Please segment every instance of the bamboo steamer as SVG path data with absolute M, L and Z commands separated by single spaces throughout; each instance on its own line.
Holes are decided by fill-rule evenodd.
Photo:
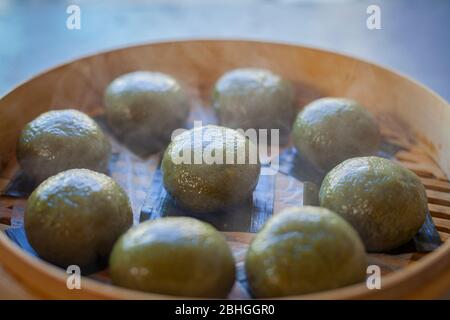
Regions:
M 363 283 L 339 289 L 307 295 L 287 298 L 328 299 L 431 298 L 440 296 L 450 290 L 450 219 L 450 183 L 447 178 L 450 173 L 450 105 L 430 90 L 410 79 L 386 69 L 351 57 L 320 50 L 290 45 L 247 41 L 217 40 L 197 40 L 148 44 L 110 51 L 90 56 L 65 64 L 39 75 L 19 86 L 0 100 L 0 189 L 8 183 L 17 169 L 15 158 L 15 145 L 20 131 L 25 124 L 43 112 L 54 108 L 73 107 L 90 114 L 101 112 L 103 89 L 118 75 L 136 70 L 155 70 L 171 74 L 181 81 L 191 94 L 207 102 L 213 84 L 222 73 L 236 67 L 265 67 L 292 81 L 299 90 L 299 106 L 319 96 L 344 96 L 358 100 L 377 117 L 384 135 L 405 148 L 395 155 L 399 162 L 418 174 L 427 189 L 429 209 L 443 242 L 437 250 L 426 255 L 414 254 L 404 256 L 401 268 L 382 277 L 382 290 L 369 290 Z M 4 233 L 0 231 L 0 298 L 9 298 L 120 299 L 124 298 L 141 299 L 164 299 L 176 297 L 138 292 L 120 288 L 84 277 L 81 290 L 68 290 L 66 285 L 67 275 L 63 270 L 29 255 L 8 239 Z M 2 196 L 0 200 L 0 210 L 7 214 L 15 202 L 24 200 Z M 228 240 L 247 244 L 251 239 L 251 234 L 227 233 Z

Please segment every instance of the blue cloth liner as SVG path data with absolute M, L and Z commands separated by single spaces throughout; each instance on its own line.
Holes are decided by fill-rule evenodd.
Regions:
M 24 198 L 29 196 L 34 190 L 38 185 L 38 184 L 33 178 L 29 177 L 26 173 L 21 170 L 19 170 L 11 180 L 2 192 L 2 195 L 13 197 Z M 105 132 L 109 132 L 109 128 L 106 124 L 106 119 L 104 115 L 94 117 L 95 121 L 100 125 Z M 112 152 L 109 164 L 109 170 L 108 175 L 111 171 L 111 169 L 118 160 L 118 154 Z
M 38 255 L 34 249 L 32 248 L 27 239 L 26 232 L 25 234 L 25 229 L 22 227 L 12 227 L 5 230 L 6 235 L 8 236 L 10 240 L 11 240 L 18 245 L 24 250 L 30 254 L 37 257 Z
M 5 232 L 9 239 L 11 240 L 29 254 L 36 257 L 40 257 L 37 253 L 31 246 L 27 238 L 24 227 L 12 227 L 5 230 Z M 81 270 L 83 275 L 88 275 L 93 274 L 102 270 L 106 268 L 107 264 L 107 259 L 99 260 L 94 263 L 94 264 L 86 266 L 81 266 Z
M 244 204 L 213 214 L 198 214 L 187 211 L 178 207 L 163 186 L 161 169 L 157 169 L 154 174 L 149 193 L 141 211 L 140 221 L 166 216 L 192 216 L 208 222 L 215 226 L 219 231 L 248 232 L 258 232 L 269 217 L 273 214 L 274 202 L 275 176 L 261 175 L 252 197 Z M 298 154 L 294 148 L 289 148 L 280 153 L 280 172 L 296 178 L 304 182 L 313 183 L 319 187 L 325 173 L 316 169 Z M 442 242 L 429 212 L 427 212 L 425 222 L 412 241 L 401 247 L 392 251 L 392 253 L 410 252 L 414 250 L 418 252 L 430 252 L 437 248 Z M 11 182 L 5 193 L 11 196 L 21 196 L 28 195 L 32 190 L 29 180 L 20 173 Z M 30 254 L 37 256 L 28 241 L 23 227 L 6 229 L 6 233 L 9 238 Z M 391 153 L 397 151 L 392 147 L 387 147 L 380 156 L 389 158 Z
M 28 176 L 21 170 L 15 174 L 15 175 L 10 181 L 1 194 L 3 195 L 11 197 L 23 198 L 28 197 L 37 186 L 37 183 L 33 179 Z
M 19 170 L 10 181 L 2 192 L 1 194 L 5 196 L 13 197 L 18 198 L 25 198 L 29 196 L 34 190 L 38 185 L 38 184 L 33 178 L 29 177 L 26 173 L 21 170 Z M 112 152 L 109 164 L 109 170 L 107 174 L 111 172 L 110 168 L 118 161 L 118 154 Z
M 316 184 L 316 186 L 320 187 L 322 181 L 326 174 L 326 172 L 321 171 L 308 162 L 295 148 L 291 147 L 284 150 L 280 155 L 280 172 L 294 177 L 304 182 L 307 181 Z M 419 231 L 410 242 L 392 251 L 391 253 L 397 253 L 410 252 L 414 250 L 424 253 L 432 251 L 441 245 L 442 241 L 428 210 L 427 209 L 425 222 Z M 378 154 L 378 156 L 390 159 L 394 157 L 395 153 L 402 149 L 401 148 L 384 141 Z
M 221 231 L 236 232 L 255 232 L 259 231 L 268 218 L 273 214 L 274 203 L 275 175 L 261 175 L 251 198 L 242 204 L 217 212 L 211 214 L 197 213 L 191 212 L 179 207 L 164 187 L 161 169 L 157 169 L 154 173 L 149 193 L 141 210 L 140 221 L 169 216 L 190 216 L 207 222 L 211 224 Z

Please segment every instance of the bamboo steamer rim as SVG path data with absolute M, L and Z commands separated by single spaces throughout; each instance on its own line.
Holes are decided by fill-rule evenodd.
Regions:
M 106 299 L 186 299 L 186 297 L 181 297 L 141 292 L 118 287 L 83 277 L 81 290 L 70 290 L 66 289 L 67 274 L 61 269 L 36 257 L 29 255 L 7 237 L 4 233 L 0 231 L 0 261 L 7 270 L 25 283 L 38 297 L 59 298 Z M 437 297 L 450 289 L 450 241 L 446 241 L 437 249 L 402 270 L 396 271 L 382 277 L 382 290 L 368 290 L 365 283 L 360 283 L 342 288 L 305 295 L 283 297 L 279 299 L 353 299 L 394 298 L 426 298 Z M 102 54 L 122 52 L 132 48 L 136 49 L 142 47 L 175 44 L 214 44 L 224 43 L 228 45 L 237 44 L 250 44 L 279 47 L 287 47 L 307 50 L 314 53 L 339 56 L 339 57 L 356 61 L 395 75 L 423 90 L 446 107 L 450 108 L 449 104 L 440 96 L 422 84 L 400 73 L 364 60 L 345 54 L 337 53 L 321 49 L 284 43 L 226 39 L 217 40 L 203 39 L 190 40 L 168 41 L 150 43 L 102 51 L 79 58 L 59 65 L 42 72 L 18 85 L 1 98 L 4 99 L 30 82 L 48 73 L 64 68 L 73 63 L 89 59 Z M 44 286 L 48 288 L 44 290 L 40 287 Z M 430 155 L 436 160 L 434 155 Z

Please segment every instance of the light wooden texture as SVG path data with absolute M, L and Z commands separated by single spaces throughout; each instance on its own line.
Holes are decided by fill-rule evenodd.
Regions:
M 447 177 L 450 172 L 450 128 L 445 124 L 450 123 L 450 108 L 446 102 L 415 82 L 380 67 L 341 55 L 318 50 L 286 45 L 241 41 L 187 41 L 183 42 L 161 43 L 127 48 L 95 55 L 61 66 L 41 75 L 22 85 L 0 100 L 0 161 L 2 168 L 0 176 L 0 185 L 4 186 L 15 171 L 14 150 L 18 135 L 24 124 L 48 109 L 71 106 L 92 114 L 101 109 L 102 92 L 107 84 L 118 75 L 135 70 L 155 70 L 169 73 L 179 79 L 192 96 L 207 102 L 213 83 L 223 72 L 232 68 L 248 66 L 266 67 L 294 82 L 299 91 L 299 106 L 319 96 L 345 96 L 358 100 L 377 116 L 384 135 L 406 149 L 397 154 L 397 160 L 418 174 L 427 188 L 431 213 L 443 240 L 447 240 L 449 235 L 450 187 Z M 382 290 L 369 290 L 362 284 L 325 292 L 293 298 L 349 299 L 354 298 L 428 298 L 438 296 L 450 288 L 450 242 L 446 241 L 438 250 L 425 256 L 411 254 L 396 258 L 395 262 L 383 262 L 394 271 L 383 276 Z M 32 292 L 34 297 L 71 298 L 118 298 L 157 299 L 174 297 L 136 292 L 111 286 L 88 278 L 83 279 L 82 290 L 67 290 L 66 285 L 66 274 L 56 267 L 28 255 L 11 242 L 0 231 L 0 262 L 6 270 L 25 287 L 24 292 Z M 248 234 L 228 234 L 229 242 L 238 246 L 249 241 Z M 0 208 L 6 216 L 16 200 L 2 197 Z M 370 258 L 379 261 L 375 254 Z
M 6 272 L 3 268 L 0 267 L 0 300 L 9 299 L 7 300 L 14 299 L 34 299 L 37 297 L 26 288 L 26 285 L 22 284 L 10 274 Z

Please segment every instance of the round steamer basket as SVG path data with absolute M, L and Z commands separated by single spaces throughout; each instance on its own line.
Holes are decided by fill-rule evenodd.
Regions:
M 359 101 L 377 117 L 384 138 L 402 147 L 395 155 L 397 161 L 417 174 L 426 187 L 430 212 L 443 244 L 429 254 L 414 252 L 383 260 L 390 271 L 383 275 L 380 289 L 370 290 L 362 283 L 343 288 L 301 296 L 285 297 L 291 299 L 352 299 L 433 298 L 448 294 L 450 286 L 450 184 L 447 177 L 450 173 L 450 105 L 428 89 L 414 81 L 384 68 L 350 57 L 326 51 L 290 45 L 247 41 L 230 41 L 200 40 L 148 44 L 96 54 L 63 65 L 41 74 L 19 86 L 0 100 L 0 191 L 5 188 L 18 170 L 15 155 L 15 147 L 20 131 L 26 123 L 47 110 L 61 108 L 77 108 L 91 115 L 101 114 L 103 91 L 110 81 L 121 74 L 137 70 L 154 70 L 171 74 L 181 82 L 191 96 L 200 99 L 206 105 L 210 105 L 210 92 L 216 80 L 227 70 L 239 67 L 260 67 L 267 68 L 293 82 L 298 92 L 298 107 L 321 96 L 345 96 Z M 0 297 L 23 298 L 106 299 L 104 298 L 165 299 L 177 297 L 133 291 L 116 287 L 107 282 L 83 277 L 81 290 L 69 290 L 66 285 L 68 275 L 65 271 L 27 253 L 9 239 L 4 232 L 0 231 Z M 0 196 L 0 222 L 6 229 L 15 204 L 25 203 L 26 199 Z M 226 233 L 233 250 L 235 243 L 248 244 L 253 234 Z

